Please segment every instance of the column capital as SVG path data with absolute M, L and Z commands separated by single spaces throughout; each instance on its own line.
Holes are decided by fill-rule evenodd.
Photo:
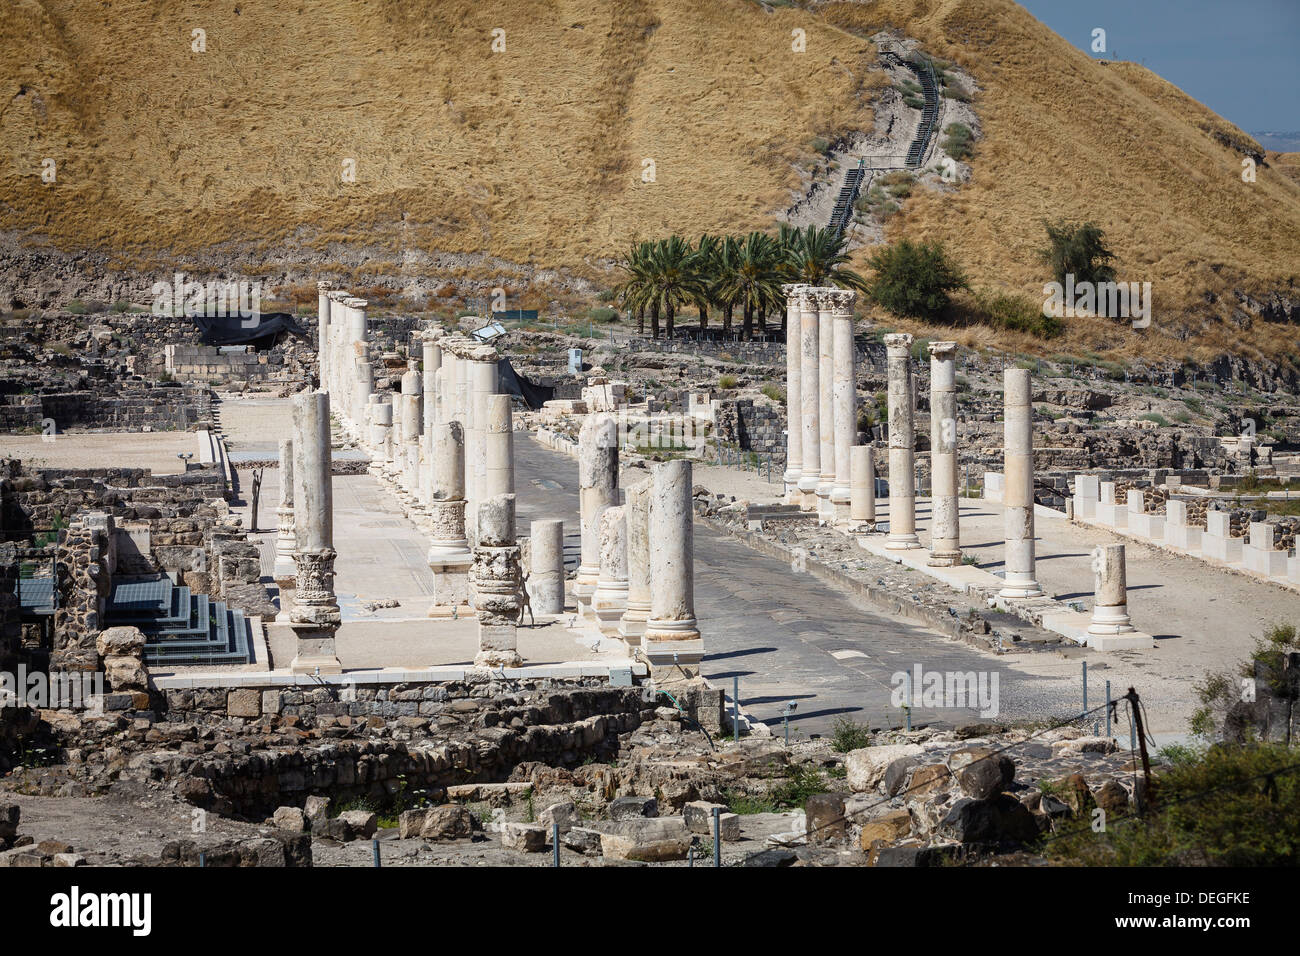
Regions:
M 912 344 L 914 339 L 910 333 L 892 333 L 884 335 L 883 339 L 884 343 L 888 349 L 896 352 L 899 350 L 910 350 Z
M 824 294 L 827 307 L 839 317 L 852 319 L 852 310 L 858 294 L 852 290 L 846 289 L 827 289 Z
M 937 341 L 929 343 L 929 352 L 932 357 L 940 359 L 948 359 L 954 357 L 956 352 L 957 343 L 953 341 Z

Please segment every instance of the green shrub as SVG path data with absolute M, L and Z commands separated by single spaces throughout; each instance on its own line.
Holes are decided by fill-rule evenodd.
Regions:
M 850 717 L 842 716 L 835 719 L 832 725 L 831 743 L 834 750 L 841 753 L 847 753 L 853 750 L 861 749 L 871 745 L 871 733 L 869 727 L 858 723 Z
M 1154 422 L 1161 427 L 1168 427 L 1170 423 L 1163 415 L 1155 412 L 1151 412 L 1138 416 L 1139 420 L 1145 420 Z
M 831 150 L 831 143 L 826 137 L 818 136 L 812 140 L 810 145 L 813 151 L 824 156 L 830 155 Z
M 933 320 L 937 320 L 950 303 L 950 293 L 968 287 L 968 282 L 957 264 L 950 259 L 942 244 L 937 241 L 917 243 L 904 239 L 875 253 L 868 262 L 876 272 L 869 285 L 869 295 L 881 306 L 895 315 Z
M 719 377 L 718 382 L 719 388 L 726 389 L 735 388 L 740 380 L 736 376 L 731 374 L 724 374 Z
M 1064 325 L 1059 319 L 1045 314 L 1038 304 L 1025 296 L 998 292 L 986 289 L 975 294 L 975 306 L 979 321 L 993 327 L 1027 333 L 1045 339 L 1051 339 L 1063 333 Z
M 84 315 L 89 311 L 86 305 L 81 300 L 73 299 L 66 305 L 65 310 L 73 314 Z
M 972 133 L 969 127 L 961 123 L 950 123 L 944 130 L 946 137 L 941 145 L 945 152 L 955 160 L 963 161 L 973 156 Z
M 587 313 L 587 317 L 589 321 L 597 323 L 610 323 L 620 319 L 620 312 L 615 308 L 604 306 L 590 308 Z
M 1106 246 L 1102 229 L 1091 222 L 1076 224 L 1064 222 L 1055 225 L 1043 222 L 1049 238 L 1049 247 L 1040 250 L 1040 257 L 1049 267 L 1054 280 L 1064 286 L 1067 274 L 1073 274 L 1076 285 L 1082 282 L 1104 283 L 1115 279 L 1114 270 L 1109 264 L 1115 257 Z
M 775 402 L 783 404 L 786 400 L 786 391 L 773 384 L 769 383 L 763 386 L 761 390 L 763 395 Z

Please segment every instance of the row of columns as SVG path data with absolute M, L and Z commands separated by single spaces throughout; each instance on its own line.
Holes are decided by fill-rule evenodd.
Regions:
M 849 290 L 789 283 L 782 287 L 787 301 L 787 461 L 784 479 L 788 501 L 805 511 L 816 512 L 823 522 L 851 520 L 852 453 L 857 437 L 856 373 L 853 328 L 853 305 L 857 295 Z

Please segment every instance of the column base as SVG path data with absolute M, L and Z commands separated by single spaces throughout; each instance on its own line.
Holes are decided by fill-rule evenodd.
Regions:
M 817 510 L 817 496 L 816 491 L 817 481 L 816 477 L 808 476 L 802 476 L 797 483 L 797 503 L 802 511 L 811 512 Z
M 927 566 L 936 567 L 952 567 L 960 565 L 962 557 L 961 550 L 932 550 L 929 558 L 927 562 Z
M 886 550 L 904 550 L 917 549 L 922 547 L 918 537 L 915 533 L 903 533 L 895 534 L 891 532 L 887 538 L 885 546 Z
M 1010 599 L 1024 599 L 1041 597 L 1045 594 L 1033 578 L 1026 580 L 1009 581 L 999 590 L 998 597 Z
M 589 619 L 592 615 L 592 604 L 598 580 L 598 572 L 591 569 L 585 569 L 580 566 L 577 573 L 572 590 L 578 616 Z
M 1131 620 L 1126 610 L 1127 605 L 1106 607 L 1094 607 L 1091 624 L 1088 628 L 1087 633 L 1098 636 L 1111 636 L 1135 632 L 1136 630 L 1131 624 Z
M 788 470 L 783 474 L 784 492 L 784 496 L 787 504 L 795 505 L 799 503 L 801 499 L 801 494 L 798 488 L 798 483 L 800 476 L 797 471 Z
M 598 584 L 592 600 L 592 614 L 599 626 L 603 635 L 617 635 L 619 625 L 627 607 L 627 584 L 620 588 Z
M 668 680 L 688 680 L 698 678 L 704 651 L 703 642 L 695 620 L 670 621 L 654 619 L 647 621 L 641 644 L 642 651 L 651 669 L 651 678 L 657 682 Z
M 624 614 L 618 625 L 617 635 L 631 646 L 640 646 L 647 626 L 648 610 L 643 609 L 639 611 L 629 608 Z

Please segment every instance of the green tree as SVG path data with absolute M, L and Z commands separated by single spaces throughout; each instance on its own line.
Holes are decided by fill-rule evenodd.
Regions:
M 875 253 L 868 262 L 876 272 L 867 289 L 872 299 L 888 311 L 899 316 L 937 320 L 949 305 L 951 293 L 969 286 L 960 268 L 948 255 L 939 241 L 917 243 L 904 239 Z
M 1065 286 L 1067 274 L 1073 274 L 1075 282 L 1104 283 L 1114 281 L 1115 273 L 1110 264 L 1115 257 L 1105 244 L 1103 229 L 1090 222 L 1076 224 L 1065 222 L 1054 225 L 1044 221 L 1050 245 L 1040 251 L 1040 256 L 1050 269 L 1055 280 Z

